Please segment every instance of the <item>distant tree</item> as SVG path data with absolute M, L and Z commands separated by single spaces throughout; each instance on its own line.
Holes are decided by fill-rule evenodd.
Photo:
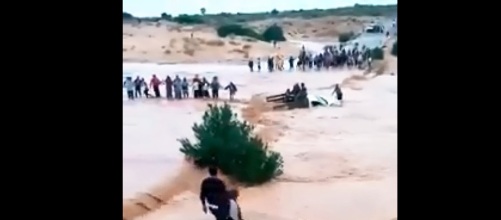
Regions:
M 274 9 L 271 11 L 272 16 L 273 15 L 276 15 L 280 12 L 278 10 Z
M 131 14 L 126 12 L 123 12 L 123 17 L 124 21 L 126 19 L 132 19 L 135 17 Z
M 281 27 L 275 24 L 266 29 L 263 33 L 262 35 L 264 40 L 268 42 L 286 41 L 286 38 L 284 37 L 283 30 Z
M 190 15 L 182 14 L 178 16 L 173 18 L 172 20 L 175 22 L 182 24 L 202 24 L 205 22 L 202 18 L 202 16 L 198 15 Z
M 171 20 L 172 19 L 172 15 L 168 14 L 164 12 L 164 13 L 161 14 L 161 19 L 167 20 Z
M 201 14 L 204 15 L 205 15 L 206 11 L 206 9 L 204 7 L 200 9 Z
M 263 40 L 263 37 L 252 29 L 243 26 L 238 24 L 229 24 L 227 25 L 223 25 L 217 28 L 217 33 L 219 37 L 225 37 L 229 35 L 245 36 L 253 38 L 259 40 Z

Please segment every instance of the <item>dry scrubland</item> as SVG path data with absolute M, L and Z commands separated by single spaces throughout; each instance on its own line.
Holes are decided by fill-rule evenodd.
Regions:
M 131 15 L 124 13 L 123 33 L 123 61 L 135 62 L 178 63 L 213 62 L 240 62 L 248 60 L 249 58 L 264 57 L 277 53 L 281 53 L 285 55 L 296 55 L 299 51 L 298 45 L 289 40 L 328 41 L 335 41 L 341 33 L 358 32 L 368 23 L 383 16 L 393 16 L 396 12 L 396 6 L 358 6 L 341 9 L 278 12 L 249 14 L 241 14 L 197 15 L 180 15 L 184 19 L 173 18 L 164 13 L 163 18 L 135 18 Z M 283 28 L 283 34 L 287 41 L 279 43 L 275 49 L 271 43 L 254 39 L 249 37 L 231 36 L 223 38 L 218 36 L 216 28 L 228 24 L 236 24 L 253 29 L 256 33 L 261 33 L 268 27 L 275 24 Z

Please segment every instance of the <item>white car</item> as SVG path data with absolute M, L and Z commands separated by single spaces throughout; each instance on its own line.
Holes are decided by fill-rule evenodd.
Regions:
M 307 97 L 309 101 L 309 107 L 326 107 L 339 105 L 339 103 L 335 98 L 334 96 L 330 96 L 318 95 L 308 94 Z

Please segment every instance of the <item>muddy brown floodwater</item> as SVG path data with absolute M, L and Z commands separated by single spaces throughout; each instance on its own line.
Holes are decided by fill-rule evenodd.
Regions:
M 167 74 L 191 77 L 196 73 L 211 78 L 217 73 L 223 85 L 231 81 L 239 86 L 238 98 L 243 101 L 232 105 L 240 116 L 256 124 L 256 132 L 268 141 L 273 149 L 280 152 L 284 158 L 284 174 L 274 181 L 263 186 L 241 189 L 240 203 L 245 219 L 256 220 L 330 220 L 334 219 L 351 220 L 389 220 L 397 217 L 397 76 L 381 76 L 371 79 L 361 79 L 352 75 L 362 74 L 357 71 L 337 70 L 333 72 L 249 74 L 244 66 L 203 65 L 176 65 L 124 64 L 124 70 L 134 76 L 140 74 L 148 78 L 154 73 L 163 77 Z M 200 121 L 206 104 L 195 100 L 174 101 L 158 100 L 145 100 L 127 101 L 124 97 L 123 108 L 124 153 L 123 157 L 124 219 L 158 220 L 173 219 L 208 220 L 214 218 L 202 212 L 197 193 L 200 181 L 205 175 L 204 171 L 197 170 L 183 162 L 177 139 L 184 137 L 193 139 L 191 128 L 194 122 Z M 264 92 L 271 94 L 283 91 L 297 82 L 305 82 L 309 92 L 321 95 L 330 94 L 333 84 L 342 82 L 348 78 L 354 78 L 344 85 L 345 106 L 283 111 L 270 111 L 258 101 L 250 101 L 251 97 Z M 226 97 L 227 93 L 223 91 L 220 97 Z

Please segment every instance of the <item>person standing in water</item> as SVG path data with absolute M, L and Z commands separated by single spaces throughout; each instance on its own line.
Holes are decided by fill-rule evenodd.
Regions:
M 249 59 L 248 64 L 248 66 L 250 70 L 250 72 L 253 72 L 253 69 L 254 63 L 252 59 Z
M 134 100 L 134 90 L 135 86 L 134 82 L 133 82 L 131 77 L 126 77 L 126 79 L 123 85 L 126 89 L 128 98 L 130 100 Z
M 229 98 L 231 102 L 232 100 L 233 102 L 234 98 L 235 93 L 236 95 L 237 89 L 236 85 L 232 82 L 230 82 L 225 88 L 225 90 L 229 90 L 230 94 L 229 92 Z
M 212 91 L 211 90 L 212 94 L 212 98 L 214 99 L 218 99 L 219 98 L 218 94 L 219 90 L 221 87 L 220 82 L 219 84 L 217 76 L 214 76 L 210 86 Z
M 243 220 L 240 207 L 238 204 L 237 200 L 239 196 L 239 192 L 235 189 L 234 189 L 227 191 L 228 194 L 228 198 L 230 203 L 229 216 L 228 220 Z
M 140 98 L 142 96 L 141 89 L 142 84 L 141 79 L 138 75 L 137 77 L 134 81 L 135 89 L 135 96 L 136 98 Z
M 201 93 L 201 97 L 204 98 L 208 98 L 210 97 L 209 93 L 208 89 L 209 91 L 209 83 L 205 77 L 203 77 L 202 80 L 202 82 L 200 86 Z
M 199 79 L 198 74 L 194 77 L 193 81 L 192 86 L 193 84 L 193 90 L 194 98 L 200 98 L 201 96 L 201 91 L 200 87 L 201 89 L 200 83 L 201 85 L 201 80 Z
M 172 87 L 173 83 L 171 78 L 169 77 L 171 76 L 167 76 L 165 80 L 166 92 L 166 97 L 167 99 L 171 99 L 173 98 L 172 93 Z
M 335 84 L 334 90 L 333 91 L 331 95 L 332 95 L 336 94 L 336 98 L 339 102 L 341 107 L 343 104 L 343 94 L 341 89 L 339 85 L 340 84 Z
M 176 76 L 173 82 L 174 91 L 174 95 L 175 99 L 181 100 L 182 98 L 182 83 L 180 78 L 176 74 Z
M 161 85 L 161 81 L 157 78 L 155 74 L 154 73 L 150 82 L 150 87 L 153 88 L 154 93 L 156 98 L 160 98 L 161 97 L 159 87 Z
M 261 70 L 261 61 L 259 57 L 257 59 L 257 64 L 258 72 L 262 71 Z
M 270 73 L 273 72 L 274 65 L 274 61 L 272 56 L 269 56 L 268 59 L 267 63 L 268 65 L 268 69 Z
M 222 180 L 217 177 L 218 172 L 216 168 L 210 166 L 209 171 L 209 177 L 205 178 L 202 182 L 200 188 L 201 188 L 199 197 L 202 204 L 203 209 L 204 213 L 207 213 L 207 207 L 212 214 L 216 217 L 216 220 L 227 220 L 229 216 L 230 203 L 226 189 L 226 186 Z
M 150 98 L 152 96 L 149 93 L 149 89 L 148 85 L 143 77 L 141 80 L 141 83 L 143 88 L 143 92 L 146 98 Z
M 189 96 L 189 84 L 186 78 L 187 77 L 184 77 L 182 83 L 181 88 L 182 86 L 183 98 L 188 98 Z

